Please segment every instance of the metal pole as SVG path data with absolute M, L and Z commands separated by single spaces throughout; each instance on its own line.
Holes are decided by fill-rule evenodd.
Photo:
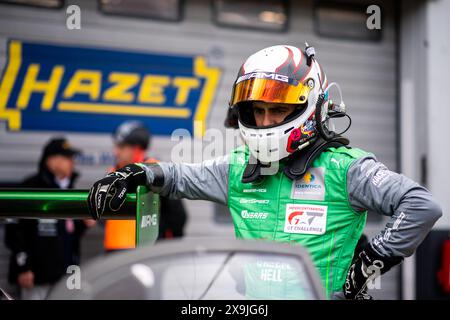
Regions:
M 87 219 L 91 218 L 87 208 L 88 190 L 69 190 L 47 189 L 0 189 L 0 218 L 30 218 L 53 219 Z M 136 194 L 129 194 L 124 205 L 119 212 L 106 211 L 101 219 L 128 220 L 134 220 L 136 217 Z

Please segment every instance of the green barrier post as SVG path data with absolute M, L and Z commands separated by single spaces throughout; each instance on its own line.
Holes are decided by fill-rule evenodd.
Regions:
M 136 246 L 138 247 L 147 244 L 152 244 L 156 241 L 159 232 L 160 210 L 160 206 L 159 195 L 151 192 L 147 187 L 139 186 L 137 191 L 136 214 Z
M 0 189 L 0 219 L 16 218 L 25 219 L 87 219 L 91 218 L 87 208 L 87 204 L 88 190 L 68 190 L 46 189 Z M 159 226 L 159 195 L 152 193 L 147 187 L 140 186 L 135 194 L 128 194 L 125 203 L 119 211 L 113 212 L 106 210 L 101 219 L 124 220 L 136 220 L 136 247 L 148 244 L 153 244 L 156 240 L 158 236 Z

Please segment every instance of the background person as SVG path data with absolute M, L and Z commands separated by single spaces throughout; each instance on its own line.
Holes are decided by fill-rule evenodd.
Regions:
M 110 171 L 116 170 L 128 164 L 139 162 L 156 162 L 155 159 L 146 157 L 146 151 L 149 147 L 151 135 L 148 129 L 141 122 L 135 121 L 126 121 L 119 126 L 113 134 L 114 144 L 114 154 L 116 161 L 115 167 L 110 169 Z M 161 196 L 160 201 L 160 219 L 158 239 L 167 239 L 181 237 L 184 235 L 184 229 L 187 219 L 187 215 L 181 200 L 171 200 Z M 107 220 L 105 224 L 104 247 L 107 252 L 111 251 L 135 248 L 135 244 L 136 224 L 134 220 Z
M 11 250 L 9 274 L 9 282 L 20 286 L 20 295 L 22 299 L 45 299 L 51 286 L 66 274 L 67 266 L 80 264 L 80 239 L 87 227 L 94 225 L 95 221 L 90 219 L 82 221 L 69 219 L 65 220 L 47 219 L 20 219 L 11 221 L 6 225 L 5 236 L 5 244 Z M 50 140 L 45 146 L 40 160 L 38 173 L 25 179 L 21 186 L 27 188 L 72 189 L 78 176 L 74 170 L 74 158 L 80 151 L 73 148 L 65 138 L 56 138 Z

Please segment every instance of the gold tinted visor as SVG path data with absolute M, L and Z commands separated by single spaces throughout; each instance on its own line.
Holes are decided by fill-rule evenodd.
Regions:
M 233 106 L 237 103 L 244 101 L 253 101 L 258 100 L 270 103 L 301 104 L 307 101 L 310 89 L 306 84 L 301 83 L 293 84 L 286 82 L 270 79 L 252 78 L 240 82 L 236 84 L 233 94 L 231 104 Z

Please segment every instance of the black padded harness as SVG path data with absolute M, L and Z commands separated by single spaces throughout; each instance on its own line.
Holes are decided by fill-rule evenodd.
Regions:
M 299 152 L 299 151 L 292 153 L 287 159 L 287 163 L 283 171 L 286 176 L 292 180 L 297 180 L 303 177 L 315 159 L 327 148 L 334 147 L 348 146 L 349 142 L 347 138 L 340 136 L 335 136 L 331 140 L 327 141 L 319 137 L 309 146 Z M 261 174 L 261 167 L 271 167 L 263 164 L 261 162 L 250 155 L 249 161 L 245 169 L 241 179 L 242 183 L 252 183 L 260 181 L 263 177 Z

